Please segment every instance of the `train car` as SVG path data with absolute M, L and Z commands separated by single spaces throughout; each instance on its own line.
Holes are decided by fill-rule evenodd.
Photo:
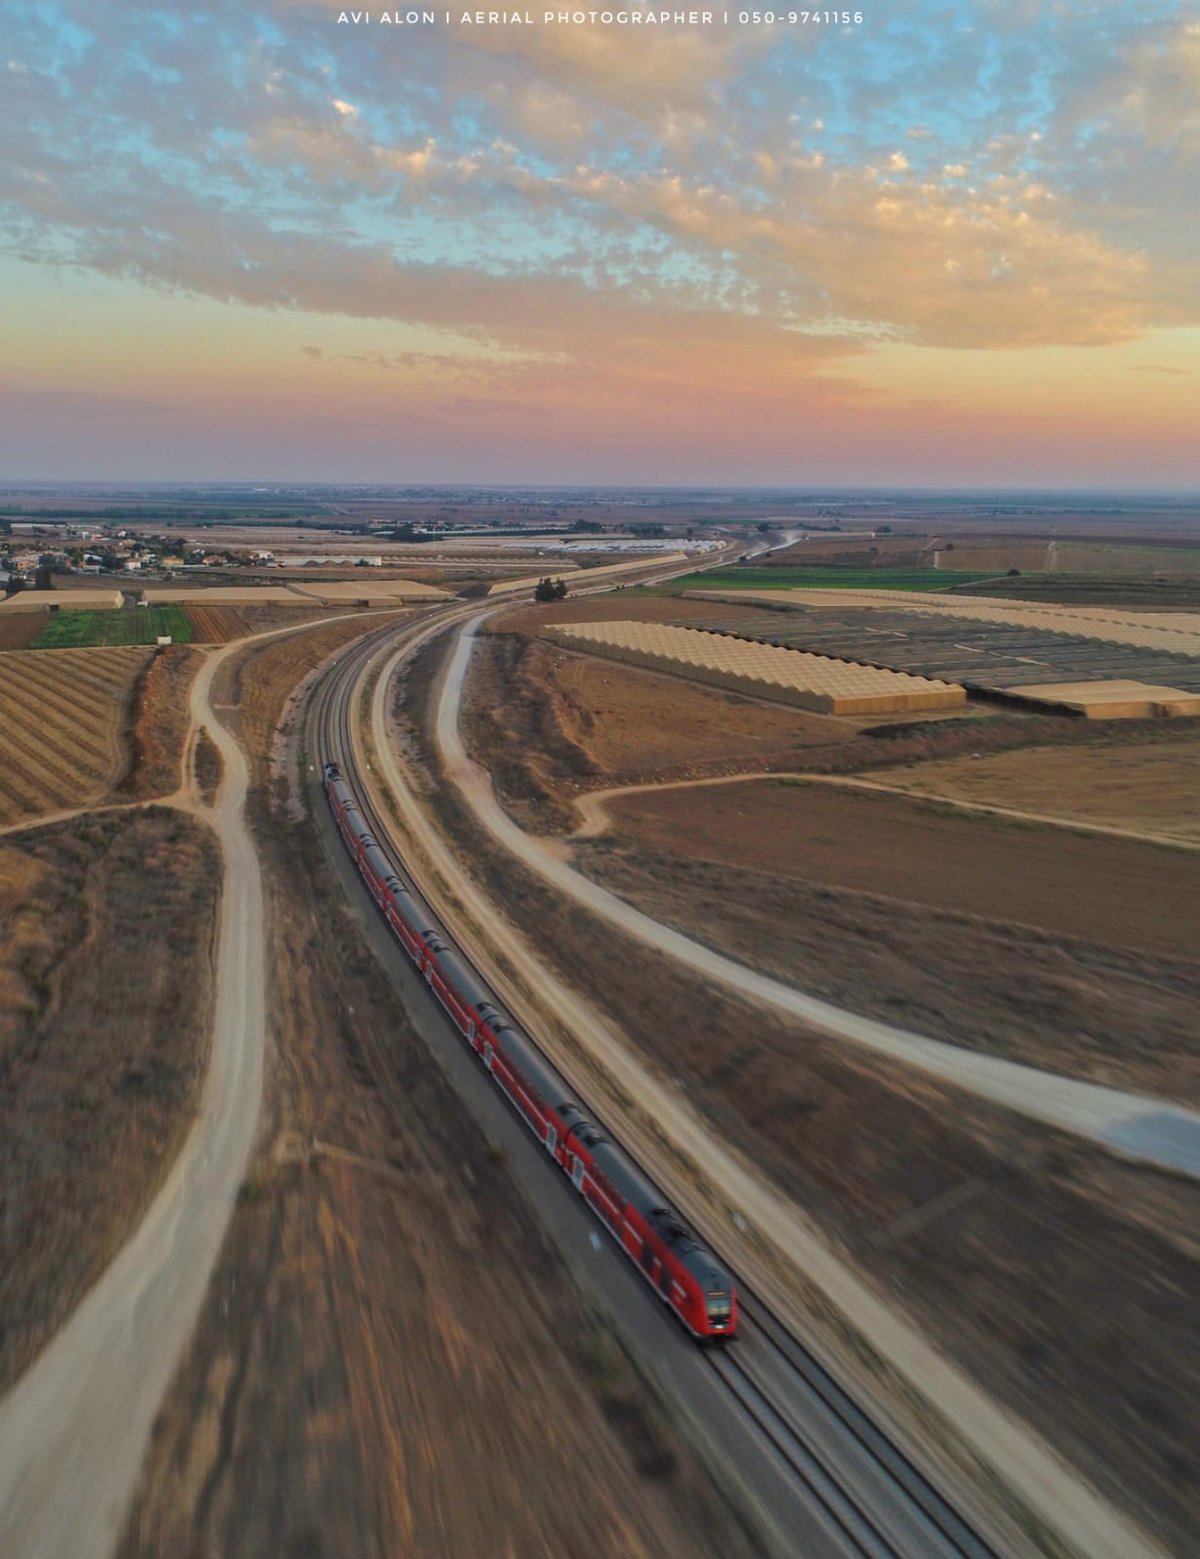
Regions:
M 420 895 L 402 879 L 373 836 L 337 763 L 324 764 L 325 789 L 340 833 L 363 878 L 398 940 L 513 1108 L 655 1292 L 698 1340 L 729 1340 L 737 1333 L 737 1295 L 732 1276 L 692 1233 L 623 1152 L 592 1122 L 565 1082 L 529 1038 L 501 1008 L 458 949 L 451 944 Z

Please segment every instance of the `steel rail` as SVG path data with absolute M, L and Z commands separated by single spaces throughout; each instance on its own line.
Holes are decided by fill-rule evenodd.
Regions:
M 774 1454 L 822 1508 L 852 1554 L 874 1559 L 992 1559 L 996 1551 L 978 1536 L 911 1458 L 856 1402 L 808 1347 L 791 1335 L 740 1279 L 738 1285 L 742 1340 L 703 1350 L 703 1356 Z M 446 628 L 461 614 L 442 607 L 423 615 L 420 623 L 393 624 L 357 642 L 321 674 L 313 690 L 321 751 L 318 761 L 337 760 L 354 789 L 356 801 L 371 832 L 402 878 L 428 897 L 396 848 L 390 830 L 354 768 L 354 704 L 362 680 L 378 652 L 381 638 L 416 636 L 432 622 Z M 768 1354 L 770 1374 L 741 1355 L 753 1349 Z M 472 963 L 468 950 L 434 917 L 463 960 Z M 528 1030 L 522 1030 L 549 1065 L 559 1069 Z M 652 1181 L 654 1177 L 623 1147 L 639 1170 Z M 586 1090 L 575 1089 L 584 1107 L 589 1107 Z M 871 1488 L 869 1495 L 861 1486 L 865 1468 Z

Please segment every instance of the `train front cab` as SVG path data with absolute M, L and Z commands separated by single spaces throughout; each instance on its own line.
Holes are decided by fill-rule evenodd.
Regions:
M 737 1332 L 737 1315 L 736 1292 L 731 1282 L 727 1288 L 710 1290 L 703 1294 L 704 1329 L 704 1341 L 721 1342 L 733 1339 Z

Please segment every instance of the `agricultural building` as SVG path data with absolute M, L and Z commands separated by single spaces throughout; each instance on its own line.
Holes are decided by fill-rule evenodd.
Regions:
M 811 589 L 685 591 L 688 599 L 733 601 L 774 606 L 796 605 L 828 609 L 871 608 L 896 612 L 929 612 L 1007 627 L 1027 628 L 1183 656 L 1200 656 L 1200 614 L 1136 612 L 1101 606 L 1073 606 L 944 593 L 888 590 L 815 588 Z
M 952 707 L 966 702 L 964 687 L 919 676 L 852 664 L 822 656 L 734 638 L 722 634 L 647 622 L 617 621 L 555 625 L 548 630 L 568 647 L 809 710 L 832 714 L 873 714 Z
M 46 591 L 26 590 L 0 601 L 0 613 L 44 612 L 55 608 L 70 609 L 119 609 L 123 602 L 122 592 L 117 589 L 86 589 L 79 589 Z
M 1040 705 L 1069 710 L 1090 719 L 1173 717 L 1200 715 L 1200 694 L 1174 688 L 1150 685 L 1139 681 L 1119 680 L 1025 685 L 1011 691 L 1011 696 Z

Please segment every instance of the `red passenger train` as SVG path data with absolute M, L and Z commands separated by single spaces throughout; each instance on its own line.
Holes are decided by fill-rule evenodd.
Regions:
M 737 1299 L 732 1276 L 700 1243 L 619 1148 L 590 1120 L 559 1074 L 546 1062 L 529 1038 L 503 1013 L 460 953 L 446 939 L 420 895 L 403 882 L 372 835 L 336 762 L 324 765 L 325 788 L 335 819 L 352 857 L 393 932 L 455 1024 L 522 1119 L 658 1295 L 697 1339 L 728 1339 L 737 1333 Z

